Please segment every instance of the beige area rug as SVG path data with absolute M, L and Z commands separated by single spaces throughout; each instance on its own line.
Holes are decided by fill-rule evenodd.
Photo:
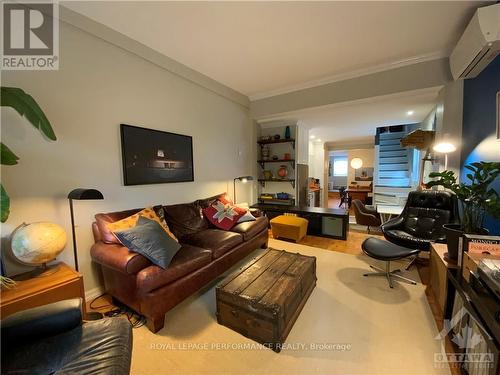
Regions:
M 134 330 L 132 374 L 385 374 L 449 374 L 449 368 L 436 366 L 434 362 L 434 353 L 440 352 L 440 341 L 434 339 L 438 332 L 424 293 L 424 286 L 420 283 L 416 286 L 398 282 L 392 290 L 388 287 L 385 277 L 367 278 L 361 275 L 369 270 L 369 265 L 378 262 L 363 256 L 356 256 L 270 239 L 270 247 L 317 256 L 317 285 L 297 320 L 286 341 L 286 347 L 278 354 L 217 323 L 215 313 L 215 283 L 182 303 L 166 315 L 165 327 L 155 335 L 145 327 Z M 408 275 L 419 281 L 415 270 Z M 254 257 L 264 250 L 260 250 L 243 262 Z

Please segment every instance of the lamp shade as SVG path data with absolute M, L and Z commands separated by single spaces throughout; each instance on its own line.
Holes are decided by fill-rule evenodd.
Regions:
M 449 142 L 440 142 L 442 143 L 438 143 L 433 146 L 433 150 L 439 153 L 443 153 L 445 154 L 450 153 L 456 151 L 456 146 Z
M 358 169 L 362 167 L 363 163 L 362 159 L 360 158 L 353 158 L 350 163 L 351 167 L 355 169 Z
M 253 180 L 253 176 L 242 176 L 235 178 L 241 181 L 241 182 L 246 183 L 247 181 L 251 181 Z
M 103 194 L 99 191 L 95 189 L 78 188 L 73 190 L 68 194 L 68 199 L 79 200 L 100 200 L 104 199 Z

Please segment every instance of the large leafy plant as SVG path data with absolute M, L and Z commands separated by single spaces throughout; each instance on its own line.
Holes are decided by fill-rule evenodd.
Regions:
M 481 161 L 464 166 L 469 172 L 466 176 L 470 183 L 458 183 L 455 175 L 453 171 L 433 172 L 429 174 L 429 177 L 438 179 L 428 182 L 426 187 L 438 186 L 442 186 L 454 192 L 461 203 L 463 208 L 462 223 L 462 229 L 467 233 L 476 234 L 480 234 L 484 232 L 483 227 L 485 215 L 489 214 L 495 218 L 500 218 L 500 198 L 498 192 L 492 188 L 490 186 L 500 174 L 500 162 L 485 162 Z
M 50 123 L 46 116 L 35 100 L 28 94 L 19 88 L 9 87 L 1 87 L 1 94 L 0 96 L 1 106 L 11 107 L 19 113 L 19 115 L 26 117 L 28 121 L 44 135 L 51 140 L 55 141 L 57 139 Z M 3 185 L 0 182 L 0 202 L 1 208 L 0 219 L 2 223 L 6 221 L 10 212 L 10 199 Z M 10 149 L 0 141 L 0 157 L 2 165 L 14 165 L 18 163 L 19 157 Z

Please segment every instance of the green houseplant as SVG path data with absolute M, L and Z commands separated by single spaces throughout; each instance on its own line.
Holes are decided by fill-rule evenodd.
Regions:
M 49 139 L 54 141 L 57 139 L 50 123 L 46 116 L 35 100 L 28 94 L 19 88 L 9 87 L 1 87 L 0 96 L 0 103 L 2 107 L 10 107 L 26 118 L 30 123 Z M 3 224 L 8 218 L 10 213 L 10 199 L 2 183 L 0 181 L 0 220 Z M 2 142 L 0 142 L 0 161 L 2 165 L 14 165 L 18 164 L 19 157 L 8 147 Z M 0 275 L 0 284 L 2 287 L 9 288 L 15 285 L 14 281 L 7 277 Z
M 1 106 L 11 107 L 19 113 L 19 115 L 23 116 L 36 128 L 49 139 L 54 141 L 57 139 L 50 123 L 46 116 L 35 100 L 28 94 L 19 88 L 9 87 L 1 87 L 0 98 Z M 0 203 L 1 207 L 0 220 L 2 223 L 7 220 L 10 212 L 10 199 L 2 183 L 0 183 Z M 2 165 L 14 165 L 18 163 L 19 157 L 10 149 L 0 141 L 0 160 Z
M 486 162 L 482 161 L 472 163 L 463 167 L 470 171 L 466 176 L 470 183 L 459 183 L 453 171 L 433 172 L 429 174 L 429 178 L 437 178 L 427 183 L 428 188 L 435 186 L 442 186 L 450 190 L 455 193 L 461 205 L 462 217 L 461 224 L 457 225 L 445 225 L 445 229 L 447 233 L 449 255 L 451 259 L 456 259 L 458 252 L 458 239 L 463 233 L 474 234 L 483 234 L 488 233 L 484 227 L 484 220 L 487 213 L 495 218 L 500 218 L 500 198 L 498 192 L 491 188 L 490 186 L 500 174 L 500 162 Z

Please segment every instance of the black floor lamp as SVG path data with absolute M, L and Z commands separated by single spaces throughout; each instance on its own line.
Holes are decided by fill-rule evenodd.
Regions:
M 71 191 L 68 195 L 69 202 L 70 208 L 71 221 L 72 233 L 73 247 L 75 268 L 79 272 L 77 246 L 76 239 L 74 219 L 73 204 L 73 200 L 100 200 L 104 199 L 103 195 L 100 191 L 93 189 L 87 189 L 79 188 Z M 98 312 L 87 312 L 86 317 L 87 320 L 97 320 L 102 318 L 104 316 Z
M 77 249 L 76 238 L 74 221 L 73 200 L 100 200 L 104 199 L 103 195 L 100 191 L 93 189 L 87 189 L 79 188 L 71 191 L 68 195 L 70 210 L 71 219 L 72 233 L 73 247 L 75 267 L 76 271 L 79 271 Z
M 246 183 L 248 181 L 252 181 L 254 177 L 250 176 L 242 176 L 234 178 L 233 183 L 233 196 L 235 205 L 237 203 L 236 198 L 236 181 L 238 180 L 242 182 L 242 183 Z

